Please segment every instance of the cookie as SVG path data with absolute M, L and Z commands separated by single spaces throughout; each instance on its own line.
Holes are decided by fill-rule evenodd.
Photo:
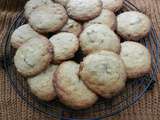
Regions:
M 64 7 L 59 4 L 55 4 L 54 2 L 54 4 L 46 6 L 43 6 L 39 7 L 33 11 L 30 15 L 28 20 L 30 25 L 31 25 L 33 29 L 41 33 L 54 32 L 58 31 L 59 30 L 64 26 L 67 21 L 68 17 L 66 12 L 64 8 Z
M 116 12 L 122 8 L 123 4 L 123 1 L 125 0 L 101 0 L 103 4 L 103 8 L 106 9 L 108 9 L 114 12 Z
M 79 71 L 79 64 L 76 63 L 71 61 L 67 61 L 69 62 L 65 62 L 60 65 L 55 74 L 55 79 L 54 84 L 55 82 L 55 88 L 58 96 L 61 102 L 73 109 L 82 109 L 87 108 L 91 106 L 97 101 L 98 97 L 86 87 L 84 83 L 80 80 L 78 75 Z
M 123 60 L 125 64 L 128 78 L 137 78 L 149 73 L 150 73 L 151 69 L 151 56 L 147 48 L 144 48 L 146 47 L 142 45 L 142 44 L 130 41 L 127 41 L 121 44 L 122 48 L 120 55 Z
M 102 13 L 97 17 L 92 20 L 89 21 L 84 24 L 84 28 L 85 28 L 93 24 L 104 24 L 111 28 L 113 30 L 115 30 L 116 26 L 116 18 L 115 14 L 111 11 L 106 9 L 104 9 L 100 12 Z
M 75 34 L 77 36 L 79 36 L 80 32 L 81 34 L 82 29 L 82 25 L 78 22 L 72 19 L 68 19 L 68 21 L 67 22 L 61 30 L 63 32 L 69 32 Z
M 24 14 L 26 18 L 29 18 L 30 14 L 37 8 L 42 6 L 46 6 L 51 5 L 53 4 L 52 0 L 30 0 L 25 4 L 24 11 L 25 9 Z
M 53 57 L 53 49 L 52 45 L 47 38 L 46 38 L 42 36 L 40 37 L 39 37 L 31 39 L 20 47 L 19 48 L 16 52 L 15 56 L 14 57 L 14 62 L 18 72 L 22 74 L 22 75 L 26 77 L 29 76 L 33 76 L 38 74 L 47 68 Z
M 85 21 L 90 20 L 98 16 L 101 12 L 102 8 L 102 4 L 101 0 L 69 0 L 69 1 L 66 7 L 68 14 L 71 18 L 82 21 Z
M 69 1 L 70 0 L 56 0 L 54 1 L 64 6 L 66 6 Z
M 81 78 L 88 87 L 89 88 L 96 93 L 105 98 L 110 98 L 114 96 L 120 92 L 125 86 L 126 78 L 126 73 L 124 64 L 121 58 L 116 54 L 112 52 L 106 51 L 101 51 L 89 55 L 85 58 L 84 59 L 82 63 L 81 61 L 80 68 L 80 76 Z
M 40 35 L 32 29 L 29 24 L 25 24 L 21 26 L 16 29 L 13 33 L 11 37 L 11 44 L 14 48 L 18 48 L 28 41 L 29 40 L 35 37 L 38 37 Z
M 53 57 L 54 63 L 59 63 L 63 61 L 71 58 L 75 56 L 74 55 L 77 51 L 79 47 L 79 42 L 78 38 L 72 33 L 63 32 L 59 33 L 51 37 L 50 40 L 54 47 L 54 55 Z
M 85 54 L 89 54 L 96 51 L 103 50 L 114 51 L 112 52 L 119 53 L 120 51 L 120 41 L 118 37 L 108 26 L 100 24 L 94 24 L 92 25 L 91 25 L 85 29 L 84 30 L 80 35 L 80 46 L 82 50 Z
M 29 87 L 30 87 L 32 93 L 40 99 L 45 101 L 49 101 L 53 100 L 56 96 L 56 94 L 53 81 L 54 77 L 54 73 L 56 70 L 58 66 L 56 65 L 50 65 L 46 70 L 39 74 L 33 77 L 27 79 Z
M 145 15 L 139 12 L 133 11 L 128 11 L 130 12 L 125 12 L 119 15 L 118 14 L 117 21 L 117 30 L 118 34 L 124 38 L 124 39 L 128 40 L 137 41 L 146 36 L 149 32 L 151 28 L 151 22 L 149 18 Z

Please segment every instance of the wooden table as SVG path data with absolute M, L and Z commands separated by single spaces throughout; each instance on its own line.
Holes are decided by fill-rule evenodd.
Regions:
M 3 68 L 2 70 L 1 64 L 0 69 L 0 120 L 53 120 L 53 118 L 50 118 L 42 113 L 39 112 L 30 107 L 16 94 L 14 90 L 10 84 L 7 80 L 6 74 L 5 74 Z M 147 93 L 142 99 L 132 106 L 123 112 L 111 118 L 107 118 L 110 120 L 160 120 L 160 81 L 157 81 L 153 90 Z M 12 20 L 17 13 L 22 9 L 25 3 L 25 0 L 0 0 L 0 43 L 8 28 L 12 22 Z M 134 4 L 141 10 L 151 17 L 153 23 L 156 28 L 157 34 L 160 32 L 160 0 L 129 0 Z M 0 50 L 0 58 L 2 58 L 2 55 Z

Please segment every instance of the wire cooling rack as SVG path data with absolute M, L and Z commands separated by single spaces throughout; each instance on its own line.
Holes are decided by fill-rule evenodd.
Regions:
M 152 88 L 154 84 L 157 79 L 157 74 L 159 70 L 159 49 L 160 47 L 159 40 L 156 33 L 154 26 L 152 26 L 152 28 L 148 36 L 141 40 L 140 42 L 148 48 L 151 54 L 152 60 L 152 71 L 150 75 L 147 75 L 142 77 L 135 80 L 129 80 L 125 89 L 125 90 L 118 95 L 111 99 L 106 99 L 100 98 L 98 102 L 93 106 L 90 108 L 83 110 L 73 110 L 66 107 L 60 103 L 57 99 L 51 102 L 45 102 L 40 100 L 33 95 L 30 91 L 25 78 L 24 78 L 19 74 L 17 72 L 14 65 L 13 61 L 13 57 L 15 53 L 15 49 L 12 48 L 10 43 L 10 39 L 11 35 L 16 28 L 26 23 L 26 20 L 23 15 L 23 10 L 21 13 L 16 16 L 15 20 L 10 28 L 6 34 L 5 38 L 3 40 L 3 52 L 4 58 L 3 56 L 4 67 L 6 72 L 8 76 L 8 79 L 14 88 L 18 95 L 32 107 L 48 115 L 58 119 L 71 120 L 79 119 L 96 120 L 115 115 L 116 114 L 122 111 L 127 108 L 133 104 L 143 96 L 148 90 L 152 89 Z M 118 13 L 120 13 L 126 11 L 134 10 L 139 11 L 134 5 L 127 0 L 124 3 L 123 9 Z M 75 60 L 79 59 L 81 57 L 80 54 L 77 54 Z

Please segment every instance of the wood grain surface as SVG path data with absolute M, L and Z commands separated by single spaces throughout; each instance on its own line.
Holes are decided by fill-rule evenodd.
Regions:
M 14 90 L 10 84 L 7 80 L 7 77 L 2 67 L 2 63 L 1 62 L 0 69 L 0 120 L 53 120 L 55 119 L 48 116 L 35 110 L 29 106 L 16 94 Z M 153 90 L 148 92 L 148 93 L 135 104 L 126 110 L 115 116 L 110 118 L 107 118 L 107 120 L 160 120 L 160 81 L 157 81 Z M 5 34 L 5 33 L 12 22 L 15 16 L 23 7 L 26 1 L 24 0 L 0 0 L 0 44 Z M 158 34 L 159 34 L 160 30 L 160 0 L 130 0 L 133 4 L 137 6 L 140 10 L 144 12 L 148 15 L 150 16 Z M 2 53 L 0 50 L 0 61 L 2 58 Z

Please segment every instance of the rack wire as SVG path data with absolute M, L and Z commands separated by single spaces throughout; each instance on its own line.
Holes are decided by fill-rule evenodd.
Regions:
M 154 84 L 157 79 L 157 75 L 159 70 L 159 54 L 160 56 L 159 49 L 160 47 L 159 40 L 156 33 L 154 26 L 152 26 L 152 28 L 148 36 L 141 40 L 139 42 L 146 46 L 149 50 L 151 54 L 152 62 L 152 71 L 150 75 L 147 75 L 142 77 L 135 80 L 129 80 L 126 87 L 124 91 L 123 91 L 117 96 L 111 99 L 108 99 L 100 98 L 96 104 L 90 108 L 83 110 L 73 110 L 68 108 L 60 103 L 57 99 L 53 101 L 49 102 L 45 102 L 40 100 L 31 93 L 27 84 L 26 79 L 19 74 L 17 72 L 13 62 L 13 58 L 15 53 L 15 49 L 12 48 L 10 43 L 10 39 L 12 34 L 15 29 L 22 25 L 26 23 L 26 20 L 23 15 L 23 11 L 16 16 L 14 21 L 12 25 L 6 34 L 5 38 L 3 40 L 3 53 L 4 57 L 3 62 L 5 70 L 8 76 L 8 79 L 14 88 L 18 95 L 32 107 L 48 115 L 58 119 L 71 120 L 79 119 L 96 120 L 112 116 L 122 111 L 130 106 L 140 99 L 147 91 L 152 89 Z M 116 14 L 118 14 L 125 11 L 128 11 L 132 10 L 139 11 L 139 9 L 137 8 L 131 3 L 127 0 L 124 3 L 123 9 Z M 79 59 L 81 57 L 80 54 L 77 54 L 75 60 Z

